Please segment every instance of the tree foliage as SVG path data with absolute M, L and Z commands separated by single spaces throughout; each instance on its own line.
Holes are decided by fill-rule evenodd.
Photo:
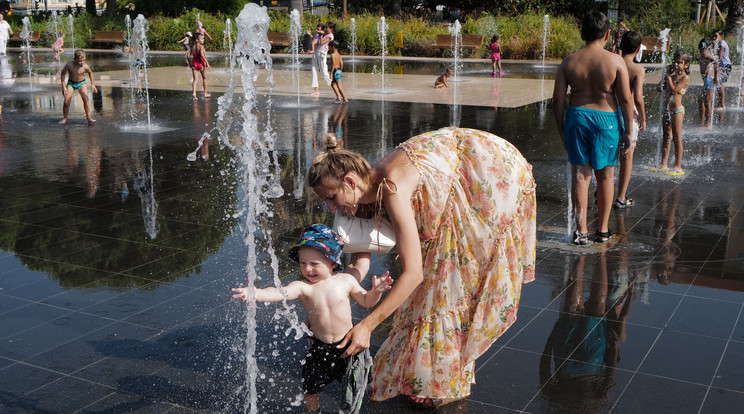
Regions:
M 221 13 L 231 15 L 237 15 L 246 3 L 251 2 L 247 0 L 119 0 L 119 5 L 120 9 L 125 8 L 130 3 L 134 5 L 133 13 L 138 14 L 142 14 L 147 17 L 159 14 L 171 17 L 177 17 L 185 11 L 194 8 L 202 10 L 209 13 Z

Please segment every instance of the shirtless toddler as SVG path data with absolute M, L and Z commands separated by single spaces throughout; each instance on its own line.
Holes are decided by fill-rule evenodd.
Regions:
M 341 260 L 343 239 L 328 227 L 321 224 L 314 224 L 304 229 L 297 245 L 290 250 L 289 257 L 300 262 L 300 271 L 305 279 L 292 282 L 285 287 L 278 289 L 274 287 L 255 289 L 255 302 L 276 302 L 299 299 L 307 313 L 314 340 L 305 358 L 302 376 L 302 383 L 306 407 L 311 411 L 319 411 L 319 394 L 323 388 L 335 379 L 341 381 L 347 370 L 347 366 L 356 358 L 366 361 L 366 369 L 372 365 L 368 350 L 345 358 L 340 358 L 345 349 L 337 347 L 353 325 L 349 296 L 367 309 L 378 303 L 384 291 L 391 288 L 392 280 L 387 273 L 378 278 L 373 276 L 372 289 L 368 293 L 351 274 L 335 272 L 344 269 Z M 233 297 L 245 301 L 251 300 L 248 288 L 233 288 Z M 366 387 L 367 375 L 357 376 L 356 387 L 362 396 Z M 347 405 L 343 412 L 355 412 L 362 399 Z
M 70 104 L 75 90 L 78 90 L 83 101 L 84 105 L 84 109 L 89 125 L 97 121 L 91 117 L 90 110 L 90 106 L 85 75 L 87 73 L 90 79 L 91 88 L 94 93 L 99 92 L 94 84 L 94 78 L 92 70 L 86 63 L 86 58 L 85 53 L 81 48 L 74 51 L 74 59 L 66 64 L 61 72 L 60 76 L 64 100 L 63 111 L 63 118 L 59 124 L 66 124 L 68 117 Z M 65 81 L 65 75 L 67 75 L 67 81 Z

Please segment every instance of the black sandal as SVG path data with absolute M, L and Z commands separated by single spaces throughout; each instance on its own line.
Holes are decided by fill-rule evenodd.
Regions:
M 586 233 L 581 233 L 580 234 L 578 230 L 575 230 L 573 236 L 573 242 L 574 244 L 583 246 L 588 244 L 588 234 Z
M 613 207 L 619 209 L 624 209 L 629 207 L 633 207 L 634 203 L 632 199 L 628 198 L 624 201 L 618 198 L 613 202 Z
M 611 230 L 607 229 L 609 230 L 606 232 L 601 232 L 598 230 L 596 230 L 595 235 L 595 242 L 598 243 L 604 243 L 608 241 L 611 238 L 612 234 Z

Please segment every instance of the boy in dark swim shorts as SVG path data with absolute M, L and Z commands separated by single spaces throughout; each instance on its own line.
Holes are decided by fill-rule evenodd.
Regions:
M 364 290 L 350 273 L 335 273 L 344 269 L 341 260 L 343 239 L 326 225 L 314 224 L 304 229 L 297 245 L 289 251 L 289 257 L 299 262 L 304 280 L 297 280 L 284 287 L 272 287 L 255 290 L 255 302 L 279 302 L 285 300 L 300 299 L 308 315 L 309 326 L 312 331 L 312 343 L 303 364 L 302 383 L 305 403 L 308 410 L 315 412 L 319 410 L 319 394 L 325 386 L 336 380 L 341 381 L 344 391 L 339 406 L 339 413 L 357 413 L 360 408 L 372 362 L 368 349 L 345 358 L 340 357 L 346 349 L 339 346 L 353 326 L 349 296 L 367 309 L 377 304 L 384 291 L 390 289 L 392 280 L 387 273 L 379 277 L 373 277 L 371 291 Z M 233 297 L 246 301 L 251 298 L 248 288 L 233 288 Z
M 614 192 L 614 167 L 617 162 L 619 150 L 628 151 L 631 147 L 631 137 L 633 133 L 633 99 L 630 91 L 628 70 L 622 57 L 603 49 L 610 36 L 610 22 L 603 13 L 592 9 L 582 19 L 581 34 L 585 47 L 565 58 L 559 67 L 553 93 L 553 110 L 556 124 L 572 167 L 572 180 L 571 197 L 574 209 L 573 213 L 577 227 L 573 235 L 573 243 L 580 245 L 588 245 L 587 215 L 588 205 L 588 193 L 593 171 L 597 181 L 598 226 L 595 233 L 595 243 L 607 242 L 612 234 L 608 227 Z M 571 90 L 568 111 L 564 121 L 563 112 L 569 86 Z
M 84 109 L 89 125 L 97 121 L 91 117 L 87 86 L 85 75 L 87 73 L 90 79 L 91 87 L 94 93 L 99 92 L 94 84 L 94 78 L 92 70 L 86 63 L 86 59 L 85 52 L 81 49 L 74 51 L 74 59 L 66 64 L 60 75 L 63 97 L 64 97 L 63 114 L 63 119 L 59 124 L 66 124 L 68 117 L 70 104 L 76 90 L 79 92 L 84 104 Z M 67 80 L 64 79 L 67 74 Z

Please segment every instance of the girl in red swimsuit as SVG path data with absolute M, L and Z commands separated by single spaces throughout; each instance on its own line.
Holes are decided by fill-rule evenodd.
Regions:
M 197 80 L 197 73 L 201 74 L 204 93 L 204 97 L 207 98 L 211 96 L 208 92 L 208 82 L 206 74 L 206 68 L 211 68 L 206 56 L 204 45 L 204 35 L 201 33 L 197 33 L 194 46 L 191 50 L 192 56 L 192 75 L 193 79 L 192 84 L 192 95 L 193 99 L 198 99 L 196 94 Z

